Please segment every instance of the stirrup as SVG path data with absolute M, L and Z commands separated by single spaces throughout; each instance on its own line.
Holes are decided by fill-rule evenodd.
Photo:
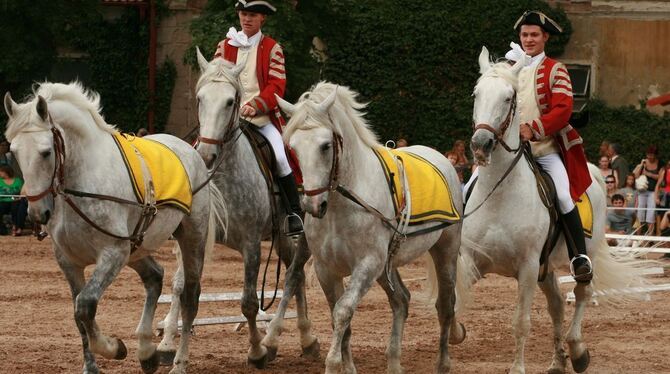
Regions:
M 286 236 L 297 236 L 303 234 L 304 230 L 304 223 L 302 219 L 298 214 L 294 213 L 290 213 L 285 216 L 283 227 L 283 231 Z M 290 219 L 294 218 L 298 220 L 300 224 L 300 228 L 293 228 L 296 230 L 291 230 Z
M 573 258 L 570 262 L 570 273 L 577 283 L 578 282 L 587 283 L 591 281 L 593 277 L 593 270 L 592 263 L 590 259 L 587 255 L 579 254 Z M 585 259 L 586 262 L 581 266 L 588 266 L 588 272 L 581 274 L 575 274 L 574 264 L 577 259 Z

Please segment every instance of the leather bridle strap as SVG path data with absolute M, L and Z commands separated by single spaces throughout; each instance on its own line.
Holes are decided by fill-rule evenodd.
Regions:
M 484 123 L 475 125 L 473 122 L 473 127 L 474 131 L 481 129 L 491 132 L 496 140 L 498 145 L 499 143 L 506 151 L 511 153 L 516 152 L 520 149 L 521 145 L 515 149 L 512 149 L 504 140 L 504 136 L 511 123 L 513 119 L 516 107 L 516 92 L 512 98 L 510 107 L 505 120 L 501 125 L 499 130 L 496 129 L 489 125 Z
M 305 189 L 304 194 L 308 196 L 315 196 L 328 191 L 334 191 L 338 186 L 339 163 L 339 159 L 343 145 L 343 141 L 340 135 L 333 132 L 332 149 L 333 147 L 333 155 L 330 173 L 329 176 L 329 181 L 327 185 L 320 188 L 309 190 Z

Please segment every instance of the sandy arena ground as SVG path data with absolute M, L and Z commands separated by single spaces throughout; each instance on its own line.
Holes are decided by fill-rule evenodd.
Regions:
M 0 237 L 0 280 L 4 285 L 0 290 L 0 373 L 80 373 L 82 367 L 81 342 L 73 320 L 71 298 L 68 286 L 53 257 L 49 239 L 39 242 L 30 236 L 18 237 Z M 583 332 L 593 358 L 588 373 L 670 373 L 670 290 L 651 293 L 651 300 L 619 308 L 592 307 L 588 309 Z M 462 345 L 450 347 L 453 373 L 505 373 L 513 361 L 514 341 L 511 332 L 511 321 L 516 299 L 516 283 L 512 280 L 495 276 L 489 276 L 476 285 L 474 306 L 463 321 L 468 329 L 468 337 Z M 125 269 L 104 295 L 99 307 L 97 320 L 104 332 L 122 338 L 129 350 L 128 358 L 119 362 L 98 357 L 98 363 L 103 373 L 142 373 L 136 358 L 137 342 L 133 335 L 141 312 L 144 291 L 138 276 L 130 269 Z M 385 351 L 390 329 L 390 308 L 381 287 L 375 286 L 363 300 L 353 319 L 352 349 L 358 373 L 384 373 L 386 369 Z M 236 332 L 230 325 L 197 327 L 191 347 L 190 373 L 256 373 L 260 371 L 246 367 L 247 329 Z M 421 304 L 416 296 L 423 286 L 423 280 L 411 280 L 425 275 L 421 262 L 401 270 L 415 296 L 412 300 L 403 342 L 403 364 L 407 373 L 428 373 L 433 371 L 438 335 L 436 315 L 433 308 Z M 309 289 L 308 298 L 314 332 L 321 341 L 321 359 L 314 361 L 300 357 L 299 339 L 294 319 L 287 321 L 277 359 L 263 373 L 321 373 L 330 342 L 330 318 L 326 301 L 318 285 Z M 541 373 L 550 365 L 552 349 L 550 322 L 544 297 L 538 289 L 532 311 L 532 329 L 526 348 L 526 373 Z M 203 292 L 227 292 L 240 290 L 243 276 L 241 257 L 234 251 L 218 245 L 212 261 L 206 267 L 203 277 Z M 239 302 L 201 304 L 198 317 L 240 315 Z M 163 292 L 168 293 L 175 262 L 168 243 L 156 256 L 166 269 Z M 667 268 L 665 277 L 654 278 L 654 283 L 670 283 Z M 156 320 L 162 319 L 169 307 L 160 305 Z M 565 313 L 570 316 L 574 308 L 568 306 Z M 169 368 L 161 368 L 158 373 L 167 373 Z

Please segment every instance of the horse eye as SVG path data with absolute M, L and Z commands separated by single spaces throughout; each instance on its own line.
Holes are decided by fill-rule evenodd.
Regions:
M 510 99 L 509 97 L 505 99 L 506 104 L 507 103 L 511 102 L 511 97 Z
M 325 143 L 320 146 L 320 148 L 321 152 L 325 153 L 326 152 L 331 148 L 331 143 Z
M 226 101 L 226 106 L 230 107 L 231 106 L 233 105 L 234 101 L 232 98 L 230 99 L 228 99 L 227 103 Z
M 46 150 L 48 151 L 44 151 L 40 152 L 40 155 L 44 158 L 46 159 L 47 158 L 51 155 L 51 150 Z

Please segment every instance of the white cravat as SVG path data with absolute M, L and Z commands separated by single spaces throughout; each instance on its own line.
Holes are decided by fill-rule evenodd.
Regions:
M 251 47 L 257 45 L 259 42 L 262 34 L 260 29 L 256 34 L 249 38 L 243 31 L 237 31 L 235 27 L 230 27 L 226 37 L 230 39 L 229 44 L 235 47 L 243 47 L 241 48 Z

